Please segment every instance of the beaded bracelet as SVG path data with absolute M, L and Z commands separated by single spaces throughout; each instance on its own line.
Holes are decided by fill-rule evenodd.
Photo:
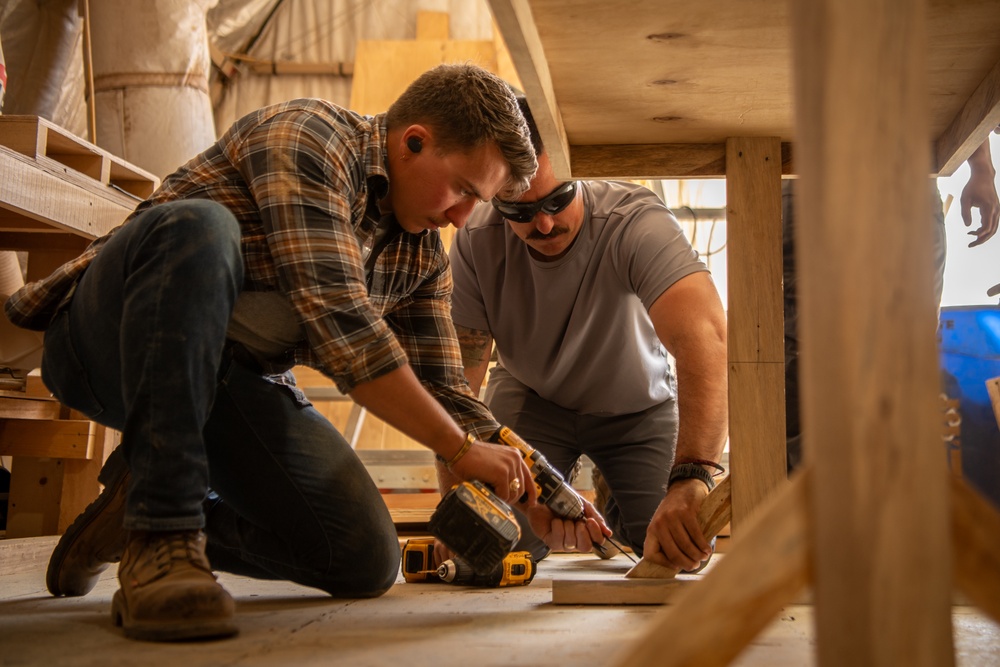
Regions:
M 437 460 L 443 463 L 449 469 L 459 461 L 469 450 L 475 441 L 475 437 L 471 432 L 466 434 L 464 444 L 450 460 L 446 460 L 439 454 L 436 455 Z

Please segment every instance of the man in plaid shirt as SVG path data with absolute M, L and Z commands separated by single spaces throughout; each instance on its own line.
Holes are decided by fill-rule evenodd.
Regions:
M 119 227 L 42 281 L 27 285 L 6 302 L 6 314 L 16 325 L 45 331 L 44 379 L 57 398 L 90 418 L 123 432 L 123 444 L 110 456 L 100 476 L 105 490 L 63 535 L 50 560 L 46 585 L 55 596 L 89 593 L 108 564 L 121 560 L 111 616 L 129 637 L 163 641 L 235 634 L 233 600 L 215 580 L 212 568 L 254 577 L 291 580 L 342 597 L 378 597 L 395 582 L 400 558 L 395 527 L 368 474 L 342 435 L 305 400 L 287 371 L 297 362 L 319 369 L 362 406 L 437 453 L 458 478 L 486 481 L 512 502 L 524 487 L 536 502 L 529 472 L 516 450 L 481 442 L 498 425 L 464 382 L 460 352 L 450 318 L 451 272 L 437 229 L 452 224 L 460 228 L 476 203 L 522 192 L 536 169 L 535 156 L 513 94 L 502 80 L 471 64 L 436 67 L 413 83 L 386 113 L 367 118 L 318 99 L 295 100 L 259 110 L 237 121 L 216 143 L 175 172 Z

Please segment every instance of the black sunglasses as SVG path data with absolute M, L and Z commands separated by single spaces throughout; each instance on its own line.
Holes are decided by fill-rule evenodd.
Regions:
M 493 198 L 492 203 L 493 207 L 505 218 L 513 222 L 524 223 L 530 222 L 540 211 L 548 215 L 556 215 L 568 207 L 576 195 L 577 181 L 570 181 L 559 186 L 542 199 L 531 202 L 508 202 Z

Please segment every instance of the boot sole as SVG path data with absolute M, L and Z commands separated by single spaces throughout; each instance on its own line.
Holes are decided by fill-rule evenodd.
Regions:
M 60 576 L 67 554 L 90 525 L 118 496 L 120 487 L 128 477 L 128 471 L 126 467 L 107 484 L 104 490 L 74 521 L 66 530 L 55 547 L 49 561 L 46 573 L 46 586 L 50 593 L 55 597 L 65 596 L 69 597 L 87 595 L 96 585 L 100 573 L 107 569 L 107 566 L 100 568 L 91 581 L 81 589 L 70 590 L 60 585 Z
M 193 619 L 189 621 L 167 621 L 163 622 L 137 621 L 131 619 L 123 593 L 119 590 L 113 595 L 112 606 L 112 621 L 116 627 L 122 627 L 124 633 L 127 638 L 146 641 L 165 642 L 207 639 L 219 639 L 233 636 L 238 633 L 238 628 L 232 619 Z

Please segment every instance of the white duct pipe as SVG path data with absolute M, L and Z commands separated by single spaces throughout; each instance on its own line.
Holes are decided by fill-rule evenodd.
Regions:
M 101 147 L 162 178 L 210 145 L 216 138 L 208 87 L 210 61 L 206 25 L 206 13 L 218 0 L 159 0 L 143 2 L 132 0 L 90 0 L 90 6 L 97 127 L 97 142 Z

